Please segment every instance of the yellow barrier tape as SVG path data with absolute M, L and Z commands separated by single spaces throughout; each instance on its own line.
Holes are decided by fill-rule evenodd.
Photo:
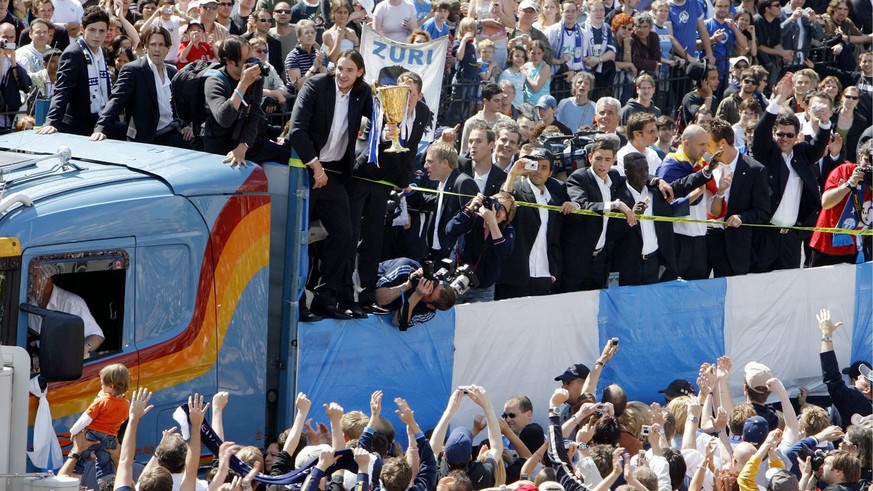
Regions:
M 786 227 L 770 224 L 760 224 L 742 223 L 741 227 L 750 227 L 784 229 L 815 232 L 861 236 L 873 236 L 873 229 L 864 229 L 858 230 L 838 228 L 793 226 Z M 697 223 L 711 225 L 719 223 L 708 220 L 700 220 L 682 217 L 636 215 L 638 220 L 648 220 L 675 223 Z M 626 219 L 624 214 L 616 212 L 599 213 L 591 210 L 581 209 L 570 212 L 573 214 L 598 217 L 606 216 L 611 218 Z M 440 194 L 471 198 L 475 196 L 415 186 L 415 190 L 427 193 Z M 547 209 L 551 211 L 560 212 L 561 208 L 558 206 L 516 201 L 517 205 L 533 208 Z M 374 180 L 356 176 L 351 176 L 357 179 L 394 188 L 398 188 L 395 184 L 382 180 Z M 291 158 L 288 166 L 302 168 L 306 168 L 301 160 Z M 328 172 L 340 174 L 336 171 L 324 169 Z

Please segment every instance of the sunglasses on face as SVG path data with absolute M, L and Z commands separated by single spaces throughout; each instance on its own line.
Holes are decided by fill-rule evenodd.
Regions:
M 753 79 L 745 79 L 744 78 L 743 83 L 749 84 L 753 84 L 757 83 L 757 80 Z
M 256 53 L 261 54 L 268 54 L 268 50 L 266 49 L 255 49 Z
M 796 137 L 796 133 L 792 133 L 776 132 L 775 135 L 779 138 L 785 138 L 792 139 Z
M 517 414 L 513 413 L 509 412 L 511 413 L 503 413 L 502 416 L 503 419 L 512 419 L 516 418 Z
M 290 9 L 278 9 L 273 11 L 275 12 L 273 13 L 280 14 L 288 14 L 291 12 Z
M 859 100 L 859 96 L 851 95 L 846 94 L 846 95 L 842 96 L 846 99 L 855 100 Z
M 217 5 L 213 4 L 211 4 L 209 5 L 200 7 L 204 10 L 209 11 L 213 11 L 217 10 Z
M 219 6 L 228 7 L 232 7 L 233 3 L 231 2 L 223 2 L 218 4 Z

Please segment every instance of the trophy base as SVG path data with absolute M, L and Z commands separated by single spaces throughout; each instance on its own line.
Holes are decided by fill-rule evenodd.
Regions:
M 405 148 L 400 144 L 398 140 L 393 140 L 391 146 L 383 152 L 387 153 L 402 153 L 410 151 L 406 148 Z

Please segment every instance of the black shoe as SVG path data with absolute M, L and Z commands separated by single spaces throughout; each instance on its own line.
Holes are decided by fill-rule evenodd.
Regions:
M 386 315 L 390 313 L 390 311 L 379 306 L 374 303 L 373 304 L 361 305 L 361 309 L 365 312 L 376 315 Z
M 323 320 L 324 317 L 313 313 L 307 308 L 301 306 L 299 316 L 299 322 L 317 322 Z
M 352 318 L 359 319 L 364 319 L 368 317 L 367 313 L 366 313 L 358 303 L 351 303 L 347 310 L 345 311 L 350 312 Z
M 313 303 L 312 308 L 313 312 L 319 315 L 339 320 L 347 320 L 351 319 L 351 313 L 347 310 L 340 307 L 338 303 L 333 302 L 325 306 L 317 306 Z

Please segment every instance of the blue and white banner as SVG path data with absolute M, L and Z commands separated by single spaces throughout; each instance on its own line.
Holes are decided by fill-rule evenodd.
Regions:
M 368 85 L 377 80 L 380 85 L 394 85 L 398 76 L 408 70 L 419 75 L 423 83 L 422 91 L 423 101 L 431 110 L 434 116 L 429 129 L 422 138 L 422 143 L 432 141 L 440 102 L 440 96 L 448 42 L 448 36 L 422 44 L 411 44 L 399 43 L 379 34 L 368 26 L 364 24 L 361 39 L 360 52 L 364 59 L 366 70 L 364 78 Z
M 458 306 L 428 323 L 401 333 L 381 317 L 358 321 L 330 321 L 301 325 L 298 388 L 307 392 L 315 403 L 342 402 L 346 410 L 358 409 L 368 413 L 369 394 L 378 387 L 386 390 L 386 401 L 398 396 L 407 397 L 423 429 L 434 428 L 453 388 L 474 383 L 486 388 L 498 415 L 509 396 L 523 393 L 533 401 L 535 422 L 546 423 L 548 397 L 560 383 L 553 380 L 569 366 L 580 362 L 592 367 L 608 339 L 619 337 L 619 351 L 603 370 L 595 396 L 611 383 L 622 385 L 631 400 L 664 402 L 662 390 L 676 377 L 695 382 L 700 364 L 727 353 L 734 363 L 729 385 L 732 398 L 742 400 L 743 365 L 752 360 L 764 363 L 782 380 L 792 397 L 796 397 L 799 385 L 808 387 L 812 395 L 827 395 L 819 364 L 820 336 L 815 316 L 822 307 L 830 309 L 834 320 L 845 323 L 833 335 L 836 354 L 842 368 L 857 360 L 873 361 L 873 263 L 858 265 L 844 265 L 686 282 L 682 281 Z M 452 423 L 469 427 L 481 408 L 465 399 Z M 334 367 L 328 374 L 322 367 Z

